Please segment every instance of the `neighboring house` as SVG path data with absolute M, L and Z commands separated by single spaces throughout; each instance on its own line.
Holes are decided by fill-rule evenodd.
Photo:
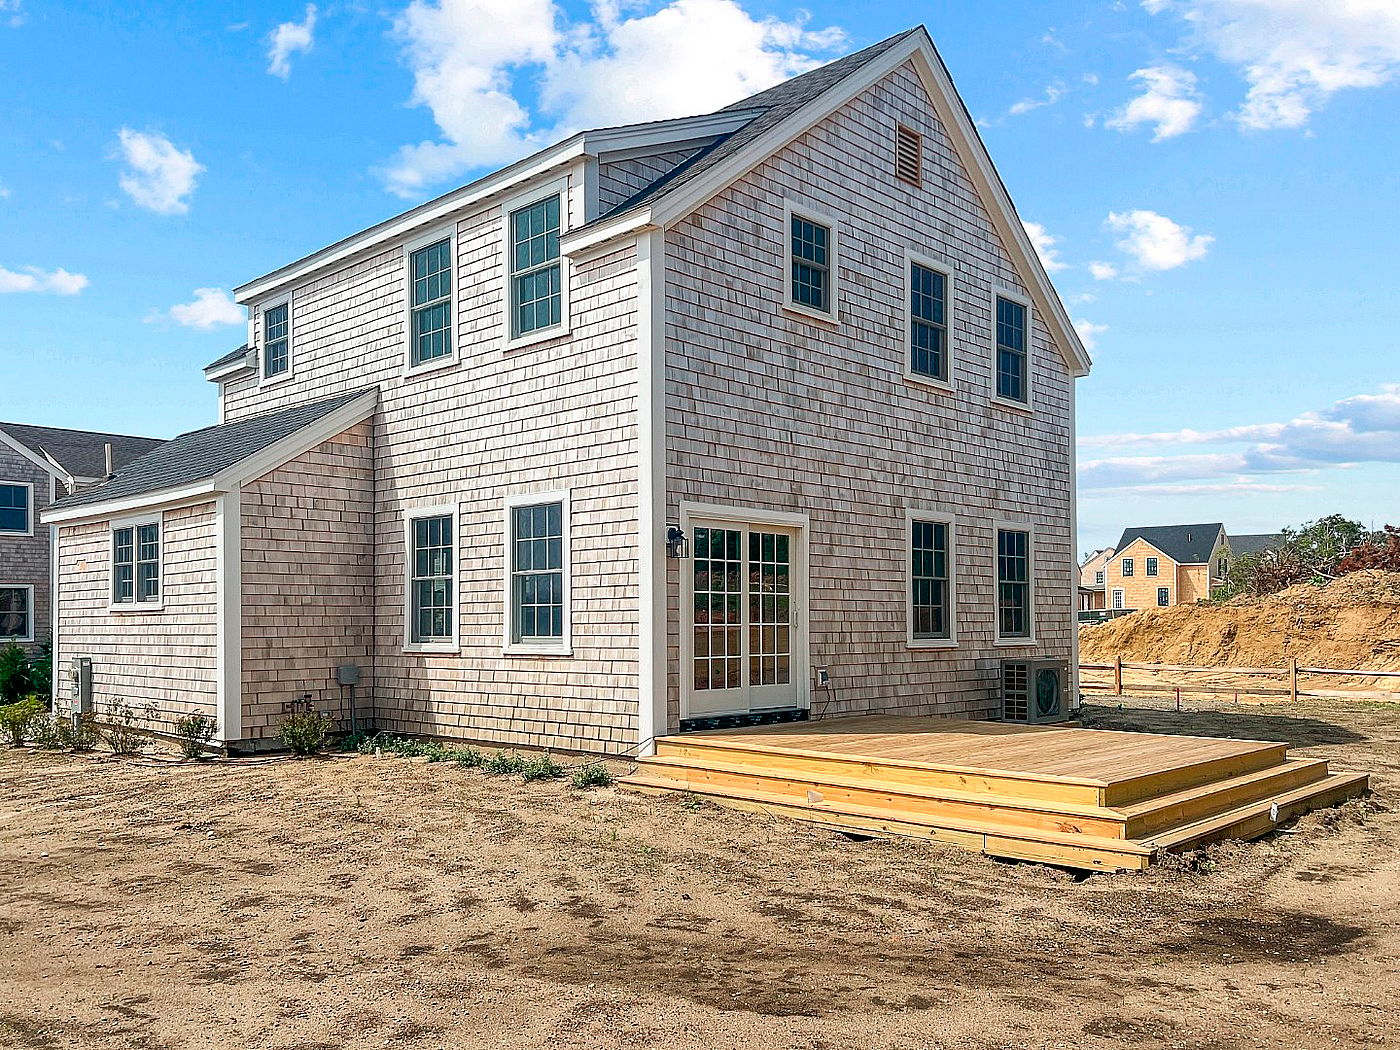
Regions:
M 1188 604 L 1209 598 L 1214 588 L 1224 577 L 1227 566 L 1228 546 L 1223 524 L 1213 523 L 1130 528 L 1125 530 L 1106 565 L 1105 578 L 1109 609 L 1137 609 Z
M 222 742 L 247 749 L 274 740 L 284 712 L 303 695 L 345 722 L 352 687 L 336 680 L 341 664 L 358 668 L 355 704 L 379 729 L 599 752 L 650 752 L 656 736 L 705 725 L 803 717 L 815 698 L 824 714 L 884 711 L 981 717 L 999 711 L 999 659 L 1044 656 L 1075 664 L 1073 381 L 1090 363 L 937 53 L 920 27 L 708 115 L 586 132 L 237 288 L 250 313 L 247 344 L 205 369 L 220 391 L 220 425 L 180 437 L 50 512 L 61 546 L 58 658 L 92 657 L 97 702 L 156 703 L 166 724 L 182 710 L 215 714 Z
M 1105 548 L 1092 552 L 1079 567 L 1079 611 L 1095 611 L 1107 608 L 1106 587 L 1106 567 L 1114 552 L 1113 548 Z
M 99 484 L 114 470 L 161 443 L 154 439 L 0 422 L 0 644 L 14 640 L 32 650 L 49 641 L 51 618 L 51 530 L 40 522 L 40 514 L 58 498 Z
M 1227 535 L 1226 562 L 1220 566 L 1220 576 L 1224 577 L 1228 572 L 1228 558 L 1254 554 L 1279 546 L 1284 540 L 1283 533 L 1275 534 L 1257 534 Z

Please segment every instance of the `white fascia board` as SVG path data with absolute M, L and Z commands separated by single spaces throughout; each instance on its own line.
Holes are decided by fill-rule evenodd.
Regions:
M 46 458 L 35 453 L 22 443 L 12 438 L 2 430 L 0 430 L 0 443 L 8 447 L 36 466 L 45 471 L 46 473 L 60 477 L 66 476 L 66 472 L 55 469 L 55 464 Z
M 67 470 L 45 450 L 41 450 L 44 458 L 50 465 L 49 470 L 52 475 L 67 486 L 71 492 L 76 480 L 72 474 Z
M 256 361 L 256 349 L 250 347 L 240 359 L 235 359 L 216 368 L 207 366 L 203 371 L 208 380 L 214 382 L 222 382 L 234 377 L 240 373 L 255 371 L 257 366 Z
M 639 150 L 656 150 L 664 147 L 677 148 L 692 142 L 700 142 L 738 130 L 761 113 L 762 108 L 721 112 L 656 122 L 640 126 L 605 129 L 585 133 L 585 153 L 600 157 Z
M 599 226 L 588 229 L 577 235 L 561 237 L 560 249 L 562 254 L 574 258 L 618 238 L 634 236 L 660 226 L 651 220 L 650 209 L 642 208 Z
M 217 491 L 212 481 L 206 480 L 194 484 L 163 489 L 128 497 L 68 508 L 44 510 L 39 519 L 44 523 L 69 525 L 90 521 L 103 520 L 133 511 L 170 507 L 208 501 L 216 495 Z

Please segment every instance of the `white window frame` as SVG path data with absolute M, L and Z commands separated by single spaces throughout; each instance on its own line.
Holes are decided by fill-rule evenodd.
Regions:
M 457 365 L 460 357 L 458 339 L 460 321 L 459 310 L 459 262 L 457 229 L 454 223 L 446 226 L 441 226 L 405 242 L 402 247 L 401 270 L 403 278 L 403 320 L 404 330 L 402 366 L 402 375 L 406 378 L 428 374 Z M 424 363 L 413 365 L 414 336 L 413 331 L 413 292 L 412 257 L 415 252 L 443 240 L 449 241 L 449 255 L 451 263 L 448 300 L 450 321 L 447 332 L 450 348 L 445 356 Z
M 1095 577 L 1094 586 L 1101 586 L 1105 583 L 1106 577 L 1105 570 L 1100 569 L 1095 571 Z
M 1124 588 L 1113 588 L 1111 592 L 1110 601 L 1110 608 L 1120 610 L 1126 608 L 1126 593 Z
M 258 374 L 260 384 L 265 385 L 280 383 L 291 378 L 295 368 L 294 345 L 294 319 L 293 292 L 290 291 L 284 295 L 270 299 L 258 305 L 257 310 L 259 342 L 258 351 Z M 266 314 L 271 310 L 285 305 L 287 309 L 287 369 L 270 377 L 266 373 L 267 355 L 266 350 L 267 340 L 267 327 Z
M 957 632 L 958 625 L 957 606 L 958 597 L 957 580 L 957 558 L 958 524 L 956 516 L 939 508 L 915 505 L 906 508 L 904 516 L 904 541 L 903 545 L 906 637 L 906 647 L 912 650 L 926 650 L 953 649 L 958 647 Z M 916 521 L 943 524 L 948 530 L 948 638 L 916 638 L 914 633 L 912 541 L 912 526 Z
M 562 251 L 562 240 L 575 225 L 571 207 L 570 178 L 566 175 L 501 202 L 502 336 L 503 352 L 509 352 L 568 335 L 571 331 L 570 295 L 571 258 Z M 561 299 L 559 324 L 518 336 L 514 332 L 511 255 L 512 251 L 511 216 L 516 212 L 541 202 L 553 196 L 560 198 L 560 233 L 561 249 L 559 258 Z
M 1136 570 L 1134 557 L 1124 557 L 1119 559 L 1120 574 L 1120 578 L 1136 578 Z
M 944 260 L 906 248 L 904 260 L 903 287 L 903 326 L 901 342 L 903 352 L 904 378 L 909 382 L 948 392 L 954 390 L 954 349 L 953 345 L 954 323 L 955 279 L 953 265 Z M 946 378 L 941 380 L 916 372 L 912 368 L 912 268 L 915 264 L 941 273 L 945 281 L 945 346 Z
M 403 651 L 407 653 L 458 653 L 460 649 L 461 627 L 461 540 L 458 505 L 452 503 L 406 507 L 402 512 L 403 558 Z M 453 556 L 452 573 L 452 585 L 453 629 L 451 638 L 417 642 L 413 641 L 413 626 L 412 589 L 414 574 L 414 545 L 413 526 L 415 521 L 431 517 L 447 517 L 451 519 Z
M 504 502 L 502 521 L 503 529 L 503 613 L 502 654 L 512 656 L 572 656 L 572 577 L 571 489 L 508 493 Z M 561 574 L 563 586 L 562 611 L 562 637 L 549 642 L 515 642 L 514 603 L 513 599 L 514 549 L 513 516 L 516 508 L 559 502 L 561 506 Z
M 1166 586 L 1157 587 L 1157 607 L 1170 607 L 1171 603 L 1171 588 Z M 1165 595 L 1165 602 L 1163 599 Z
M 991 545 L 992 567 L 994 645 L 1004 647 L 1032 647 L 1037 645 L 1036 586 L 1037 577 L 1036 564 L 1036 526 L 1031 521 L 1010 519 L 995 519 L 992 523 Z M 1027 533 L 1027 606 L 1028 632 L 1026 636 L 1003 637 L 1001 633 L 999 594 L 1000 581 L 998 560 L 999 554 L 998 535 L 1000 531 L 1015 531 Z
M 991 400 L 993 404 L 1027 413 L 1033 412 L 1035 387 L 1033 360 L 1034 310 L 1031 300 L 1020 292 L 996 285 L 992 290 L 989 301 L 990 311 L 990 322 L 988 330 L 991 353 L 990 360 Z M 996 332 L 998 299 L 1004 299 L 1024 306 L 1026 319 L 1025 344 L 1025 401 L 1020 401 L 1000 396 L 997 391 L 997 339 Z
M 1144 563 L 1144 576 L 1155 578 L 1159 576 L 1159 559 L 1155 556 L 1145 556 Z
M 781 309 L 785 312 L 831 324 L 840 324 L 840 284 L 839 280 L 840 250 L 840 222 L 834 215 L 804 203 L 785 198 L 781 242 L 781 258 L 783 296 Z M 793 302 L 792 269 L 792 221 L 795 216 L 825 227 L 829 230 L 829 257 L 828 272 L 829 278 L 830 312 L 824 312 Z
M 114 613 L 143 613 L 163 610 L 166 602 L 166 587 L 164 577 L 167 548 L 167 539 L 163 512 L 152 513 L 109 519 L 107 534 L 107 558 L 108 562 L 107 589 L 108 611 Z M 136 573 L 139 549 L 136 531 L 139 526 L 153 524 L 158 528 L 157 582 L 158 594 L 156 601 L 141 601 L 137 599 L 139 584 Z M 133 599 L 129 602 L 116 602 L 115 597 L 115 531 L 130 527 L 133 531 Z
M 35 520 L 37 513 L 37 509 L 35 505 L 34 486 L 32 482 L 14 480 L 0 479 L 0 485 L 11 487 L 19 487 L 27 490 L 28 513 L 27 521 L 28 527 L 26 531 L 8 530 L 0 529 L 0 539 L 9 538 L 30 538 L 34 536 Z
M 0 582 L 0 590 L 23 590 L 28 592 L 28 636 L 20 636 L 0 635 L 0 644 L 7 644 L 12 641 L 22 643 L 31 643 L 35 641 L 36 631 L 35 586 L 28 584 L 14 584 Z

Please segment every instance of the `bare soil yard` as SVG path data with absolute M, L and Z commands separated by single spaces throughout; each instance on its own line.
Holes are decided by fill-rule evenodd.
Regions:
M 1285 740 L 1342 768 L 1371 769 L 1377 796 L 1305 818 L 1289 833 L 1251 844 L 1227 844 L 1138 875 L 1095 875 L 1084 880 L 1048 867 L 1002 863 L 929 843 L 852 840 L 791 823 L 608 789 L 579 794 L 558 783 L 531 785 L 403 759 L 350 758 L 256 764 L 174 764 L 0 752 L 0 1046 L 173 1048 L 504 1047 L 848 1048 L 1371 1047 L 1400 1043 L 1400 816 L 1389 805 L 1400 782 L 1400 720 L 1393 705 L 1317 705 L 1179 714 L 1129 700 L 1127 709 L 1085 708 L 1088 724 Z

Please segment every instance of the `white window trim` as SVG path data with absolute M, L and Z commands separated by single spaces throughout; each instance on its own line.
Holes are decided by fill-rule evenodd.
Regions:
M 571 493 L 569 489 L 510 493 L 505 497 L 503 512 L 503 615 L 502 654 L 510 656 L 572 656 L 572 574 Z M 514 539 L 513 534 L 513 513 L 516 508 L 547 503 L 561 503 L 563 607 L 562 637 L 551 643 L 514 641 L 513 572 Z
M 0 539 L 9 538 L 32 538 L 35 534 L 35 519 L 37 515 L 37 509 L 35 505 L 34 486 L 32 482 L 14 480 L 0 479 L 0 485 L 25 488 L 27 492 L 28 510 L 28 528 L 24 531 L 0 530 Z
M 461 575 L 460 563 L 461 539 L 458 524 L 458 504 L 447 504 L 412 506 L 402 511 L 403 557 L 403 652 L 408 653 L 453 654 L 460 652 L 461 626 Z M 451 518 L 453 556 L 452 575 L 453 631 L 450 639 L 415 642 L 412 637 L 412 593 L 414 548 L 413 523 L 419 519 L 445 516 Z
M 952 265 L 945 261 L 910 249 L 905 251 L 903 283 L 903 326 L 901 343 L 903 352 L 904 378 L 909 382 L 945 392 L 954 391 L 954 363 L 955 359 L 953 342 L 954 326 L 955 277 Z M 947 378 L 941 380 L 915 372 L 912 368 L 912 268 L 914 264 L 939 272 L 945 277 L 945 357 Z
M 1159 574 L 1160 562 L 1158 556 L 1145 556 L 1144 561 L 1144 577 L 1159 578 Z
M 28 636 L 20 636 L 0 635 L 0 643 L 8 643 L 12 641 L 22 643 L 31 643 L 35 641 L 36 618 L 35 599 L 35 585 L 0 583 L 0 590 L 24 590 L 28 592 Z
M 1034 309 L 1031 300 L 1017 291 L 996 285 L 990 293 L 990 324 L 988 332 L 991 351 L 991 400 L 993 404 L 1027 413 L 1033 413 L 1035 389 L 1033 357 Z M 1026 397 L 1023 402 L 997 395 L 997 377 L 996 304 L 998 299 L 1005 299 L 1022 305 L 1026 311 L 1025 356 L 1026 367 L 1025 388 Z
M 1119 568 L 1120 578 L 1136 578 L 1136 568 L 1135 557 L 1130 556 L 1119 558 Z
M 268 385 L 280 383 L 292 378 L 295 368 L 294 343 L 294 307 L 293 303 L 294 291 L 289 291 L 285 294 L 268 300 L 257 306 L 257 320 L 260 339 L 257 351 L 259 385 Z M 267 335 L 266 312 L 284 304 L 287 308 L 287 367 L 285 371 L 268 377 L 265 372 L 267 357 L 266 353 Z
M 164 512 L 159 512 L 109 519 L 107 533 L 107 558 L 108 562 L 107 589 L 108 611 L 114 613 L 143 613 L 163 610 L 165 606 L 166 588 L 164 577 L 165 558 L 167 551 L 167 536 L 164 524 Z M 137 539 L 135 532 L 137 526 L 155 524 L 158 529 L 158 548 L 157 571 L 158 599 L 153 602 L 136 600 L 138 583 L 135 572 Z M 129 602 L 115 602 L 115 563 L 114 534 L 116 530 L 129 527 L 133 529 L 133 600 Z
M 1171 588 L 1168 586 L 1162 586 L 1157 588 L 1156 603 L 1158 607 L 1170 607 L 1172 599 L 1171 594 Z M 1166 595 L 1166 601 L 1162 602 L 1162 594 L 1164 591 Z
M 459 265 L 457 229 L 455 223 L 445 226 L 441 226 L 405 242 L 402 247 L 401 271 L 403 276 L 403 319 L 404 331 L 402 365 L 402 376 L 408 378 L 428 374 L 457 365 L 460 357 L 458 350 L 459 314 Z M 448 240 L 451 265 L 449 283 L 449 352 L 442 357 L 417 365 L 413 365 L 413 282 L 411 261 L 413 252 L 443 240 Z
M 1111 592 L 1109 608 L 1122 610 L 1126 607 L 1126 593 L 1124 588 L 1113 588 Z
M 1002 647 L 1032 647 L 1037 645 L 1036 588 L 1036 526 L 1030 521 L 1007 519 L 995 519 L 992 524 L 991 550 L 992 557 L 993 609 L 994 645 Z M 999 599 L 998 532 L 1004 530 L 1025 532 L 1027 536 L 1027 564 L 1028 568 L 1027 595 L 1028 635 L 1009 638 L 1001 635 Z
M 570 298 L 571 258 L 562 251 L 562 241 L 574 224 L 571 206 L 570 177 L 566 175 L 502 202 L 501 215 L 502 314 L 503 318 L 502 340 L 503 352 L 509 352 L 568 335 L 571 331 Z M 511 244 L 511 214 L 557 195 L 560 200 L 560 257 L 561 320 L 560 324 L 518 336 L 514 334 L 514 316 L 512 299 Z
M 938 508 L 915 505 L 906 508 L 904 516 L 904 574 L 906 637 L 906 647 L 912 650 L 930 650 L 953 649 L 958 647 L 957 634 L 958 621 L 957 610 L 958 591 L 957 586 L 957 554 L 958 526 L 956 516 Z M 915 521 L 945 524 L 948 530 L 949 634 L 947 638 L 916 638 L 914 634 L 912 585 L 913 581 L 912 548 L 912 526 Z
M 839 221 L 835 216 L 811 206 L 784 198 L 784 217 L 781 235 L 781 259 L 783 296 L 781 308 L 784 312 L 831 324 L 840 324 L 840 284 L 839 280 L 840 246 Z M 828 228 L 830 233 L 828 274 L 831 310 L 825 313 L 793 302 L 792 275 L 792 220 L 794 215 Z

